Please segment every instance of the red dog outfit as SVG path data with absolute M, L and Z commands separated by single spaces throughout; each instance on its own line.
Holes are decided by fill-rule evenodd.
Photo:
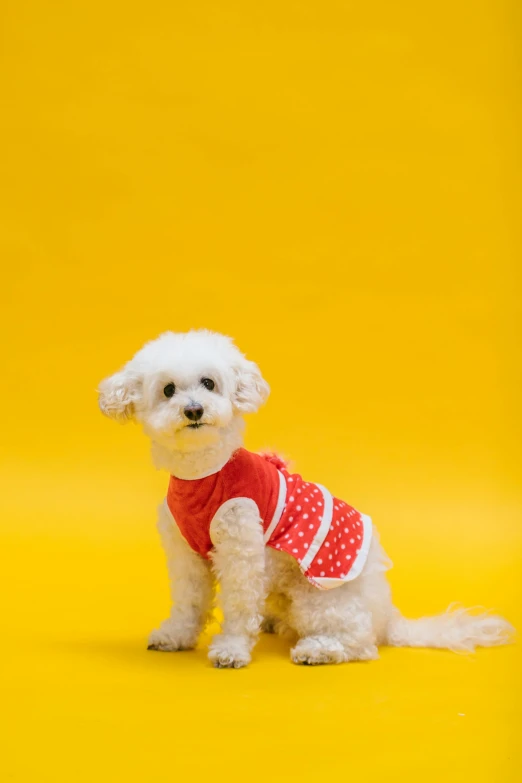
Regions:
M 297 560 L 303 573 L 314 586 L 324 589 L 336 587 L 359 576 L 367 559 L 372 533 L 371 519 L 330 494 L 323 486 L 304 481 L 299 474 L 289 474 L 284 462 L 279 457 L 254 454 L 241 447 L 220 471 L 199 479 L 186 480 L 171 476 L 167 494 L 166 503 L 181 533 L 193 550 L 206 559 L 211 550 L 210 525 L 217 512 L 232 499 L 247 498 L 256 502 L 262 520 L 266 545 L 274 549 L 286 552 Z

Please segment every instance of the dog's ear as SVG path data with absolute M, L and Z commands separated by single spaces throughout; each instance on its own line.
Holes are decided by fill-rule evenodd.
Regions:
M 236 376 L 236 387 L 233 399 L 234 405 L 237 410 L 243 413 L 255 412 L 266 400 L 270 392 L 270 388 L 267 382 L 263 378 L 259 369 L 255 363 L 242 358 L 242 361 L 234 369 Z
M 135 410 L 135 404 L 140 396 L 141 381 L 138 375 L 129 368 L 125 367 L 124 369 L 105 379 L 101 382 L 98 389 L 100 410 L 104 415 L 121 423 L 126 423 L 134 418 Z

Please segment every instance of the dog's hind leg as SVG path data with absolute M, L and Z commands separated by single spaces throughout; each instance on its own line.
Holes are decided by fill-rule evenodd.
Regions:
M 300 585 L 293 592 L 290 616 L 292 626 L 300 638 L 291 652 L 291 657 L 294 663 L 311 665 L 355 661 L 372 660 L 378 657 L 371 613 L 360 596 L 347 585 L 330 591 L 320 591 L 308 584 L 303 578 Z

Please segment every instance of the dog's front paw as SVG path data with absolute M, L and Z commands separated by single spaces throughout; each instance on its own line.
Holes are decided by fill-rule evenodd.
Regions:
M 240 668 L 244 667 L 249 663 L 251 659 L 249 647 L 250 647 L 249 640 L 244 637 L 227 635 L 216 635 L 213 640 L 209 650 L 209 659 L 216 668 Z
M 153 630 L 148 639 L 148 649 L 167 652 L 172 651 L 179 651 L 192 649 L 196 646 L 197 638 L 194 634 L 193 630 L 181 627 L 170 619 L 163 621 L 158 629 Z

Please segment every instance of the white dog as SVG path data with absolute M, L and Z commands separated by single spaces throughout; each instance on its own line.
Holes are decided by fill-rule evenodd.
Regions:
M 203 330 L 181 334 L 167 333 L 145 345 L 121 371 L 101 382 L 99 404 L 104 414 L 123 423 L 135 418 L 152 441 L 153 462 L 171 475 L 166 501 L 160 509 L 158 526 L 166 553 L 171 587 L 172 613 L 149 638 L 150 649 L 172 651 L 192 649 L 212 613 L 216 580 L 220 583 L 220 600 L 224 618 L 222 633 L 214 637 L 208 655 L 215 666 L 240 668 L 247 665 L 260 630 L 292 633 L 297 639 L 290 656 L 296 664 L 324 664 L 377 658 L 379 644 L 471 650 L 477 645 L 490 646 L 508 642 L 513 628 L 502 618 L 488 614 L 472 615 L 461 609 L 434 617 L 408 621 L 393 606 L 385 572 L 390 565 L 368 518 L 330 495 L 326 489 L 289 473 L 282 459 L 254 455 L 242 448 L 243 414 L 256 411 L 268 396 L 269 388 L 256 365 L 243 356 L 228 337 Z

